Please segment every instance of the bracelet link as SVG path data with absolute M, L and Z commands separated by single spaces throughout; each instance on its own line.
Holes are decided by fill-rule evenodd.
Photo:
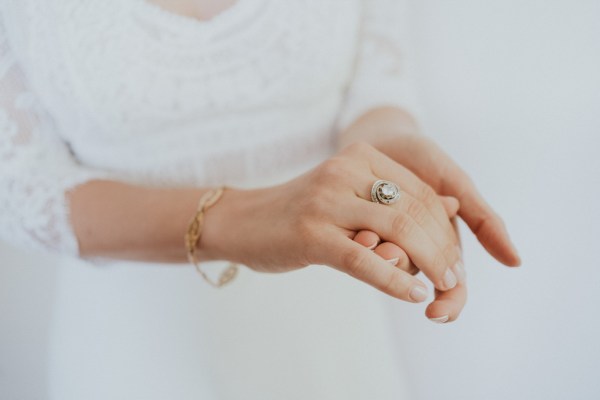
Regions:
M 216 189 L 210 190 L 201 197 L 198 204 L 196 213 L 190 222 L 188 229 L 184 237 L 185 247 L 186 247 L 188 260 L 195 266 L 197 272 L 210 284 L 215 287 L 221 287 L 230 282 L 236 277 L 239 270 L 239 265 L 235 263 L 230 263 L 225 270 L 221 273 L 217 282 L 213 281 L 200 267 L 196 253 L 202 232 L 204 219 L 204 214 L 206 210 L 216 203 L 220 198 L 227 186 L 221 186 Z

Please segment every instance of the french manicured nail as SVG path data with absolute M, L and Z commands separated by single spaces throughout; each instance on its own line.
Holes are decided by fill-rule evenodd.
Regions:
M 439 323 L 444 323 L 448 321 L 449 320 L 449 316 L 448 315 L 444 315 L 444 316 L 433 318 L 429 318 L 432 322 Z
M 458 282 L 465 282 L 466 278 L 466 272 L 464 266 L 464 265 L 461 260 L 458 260 L 454 266 L 453 267 L 453 271 L 456 276 L 458 280 Z
M 397 258 L 394 258 L 386 260 L 387 261 L 391 264 L 395 266 L 398 262 L 399 261 L 399 257 L 395 257 Z
M 445 273 L 443 279 L 443 284 L 446 290 L 451 289 L 455 287 L 457 283 L 457 278 L 450 268 L 448 268 Z
M 378 243 L 376 242 L 371 245 L 367 247 L 369 248 L 367 249 L 371 250 L 375 249 L 376 246 L 377 248 Z
M 410 298 L 414 301 L 417 302 L 421 302 L 426 300 L 427 298 L 427 290 L 424 288 L 420 286 L 414 286 L 411 290 L 409 294 Z

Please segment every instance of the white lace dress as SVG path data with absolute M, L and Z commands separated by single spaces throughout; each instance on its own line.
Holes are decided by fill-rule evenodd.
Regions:
M 111 260 L 85 260 L 78 257 L 78 244 L 70 224 L 65 193 L 88 179 L 103 178 L 153 186 L 224 185 L 254 187 L 278 183 L 308 169 L 333 153 L 335 134 L 369 108 L 389 103 L 414 110 L 415 103 L 401 58 L 404 7 L 400 1 L 368 0 L 242 0 L 207 22 L 170 13 L 142 0 L 3 0 L 0 9 L 0 237 L 16 245 L 61 254 L 58 289 L 49 344 L 48 399 L 404 399 L 406 383 L 394 353 L 378 292 L 322 265 L 289 274 L 269 275 L 245 270 L 231 286 L 218 291 L 206 285 L 190 267 Z

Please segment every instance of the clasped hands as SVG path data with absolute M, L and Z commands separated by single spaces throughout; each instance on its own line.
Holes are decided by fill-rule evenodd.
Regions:
M 502 220 L 483 200 L 466 174 L 430 140 L 421 135 L 405 135 L 375 141 L 377 148 L 361 143 L 351 145 L 345 151 L 377 152 L 378 148 L 389 154 L 388 160 L 376 162 L 381 169 L 376 172 L 398 180 L 404 192 L 398 202 L 387 207 L 395 207 L 400 213 L 390 218 L 394 233 L 364 229 L 347 236 L 407 274 L 414 275 L 421 271 L 431 280 L 435 288 L 435 300 L 426 308 L 426 314 L 432 321 L 442 323 L 455 320 L 464 306 L 467 298 L 466 278 L 456 221 L 457 216 L 462 217 L 484 246 L 495 258 L 509 266 L 517 266 L 520 262 L 516 251 L 510 241 Z M 415 285 L 409 294 L 410 300 L 418 302 L 425 300 L 428 295 Z M 400 281 L 397 277 L 391 277 L 395 285 Z M 423 259 L 426 254 L 430 256 L 429 260 Z M 397 239 L 404 235 L 405 239 Z M 383 291 L 389 290 L 389 285 Z
M 465 277 L 455 216 L 463 219 L 489 253 L 506 266 L 520 265 L 520 260 L 501 219 L 481 197 L 470 179 L 439 147 L 422 135 L 408 134 L 368 135 L 369 140 L 352 140 L 335 155 L 295 179 L 267 188 L 225 191 L 222 199 L 206 217 L 203 239 L 204 259 L 225 259 L 243 264 L 257 271 L 284 272 L 316 264 L 327 265 L 350 275 L 395 298 L 415 303 L 425 301 L 428 297 L 426 285 L 415 276 L 420 270 L 435 286 L 435 299 L 426 309 L 426 316 L 436 322 L 454 321 L 466 302 Z M 373 183 L 381 178 L 398 184 L 402 192 L 398 202 L 387 205 L 372 202 L 370 194 Z

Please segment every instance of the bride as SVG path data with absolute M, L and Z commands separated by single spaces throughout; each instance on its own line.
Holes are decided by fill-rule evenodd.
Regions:
M 493 256 L 508 266 L 519 265 L 519 258 L 498 215 L 487 205 L 463 171 L 432 142 L 419 133 L 410 78 L 402 59 L 406 38 L 406 4 L 396 0 L 342 1 L 208 0 L 4 1 L 0 7 L 0 233 L 3 239 L 22 247 L 60 254 L 59 279 L 48 346 L 48 399 L 410 399 L 403 360 L 397 359 L 381 303 L 383 294 L 417 304 L 431 297 L 422 279 L 431 280 L 436 292 L 425 313 L 432 321 L 444 323 L 456 320 L 466 300 L 465 274 L 454 220 L 459 215 Z M 192 270 L 189 260 L 213 283 L 223 271 L 242 271 L 223 289 L 214 289 Z M 295 273 L 259 274 L 253 271 Z

